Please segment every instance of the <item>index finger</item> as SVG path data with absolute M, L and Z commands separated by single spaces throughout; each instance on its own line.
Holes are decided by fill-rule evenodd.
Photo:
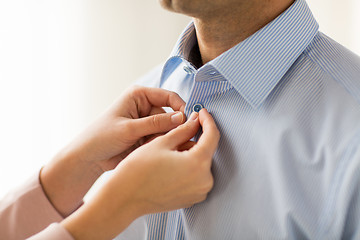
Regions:
M 202 109 L 199 113 L 199 120 L 202 127 L 203 132 L 195 146 L 189 150 L 197 153 L 201 155 L 207 155 L 211 157 L 213 156 L 217 148 L 219 140 L 220 140 L 220 133 L 213 119 L 206 109 Z
M 153 106 L 158 107 L 170 107 L 175 111 L 179 111 L 184 112 L 185 107 L 185 103 L 182 99 L 177 93 L 163 89 L 158 88 L 140 87 L 140 94 L 144 97 L 147 102 Z

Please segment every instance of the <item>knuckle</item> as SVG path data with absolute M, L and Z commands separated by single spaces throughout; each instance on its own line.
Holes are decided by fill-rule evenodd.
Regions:
M 180 98 L 179 94 L 175 93 L 177 92 L 170 91 L 169 94 L 169 96 L 170 98 L 175 100 L 176 99 Z
M 207 176 L 203 183 L 200 186 L 200 190 L 199 192 L 203 194 L 206 194 L 210 192 L 214 185 L 214 181 L 212 176 L 210 173 L 210 176 Z
M 196 181 L 196 186 L 197 192 L 202 194 L 206 194 L 211 191 L 214 185 L 214 180 L 213 176 L 211 172 L 211 169 L 208 163 L 204 161 L 197 161 L 195 160 L 192 167 L 191 171 L 198 176 Z
M 170 105 L 172 103 L 178 103 L 181 98 L 180 95 L 175 92 L 169 91 L 168 100 L 169 101 L 168 104 Z
M 211 191 L 213 189 L 214 185 L 214 179 L 212 175 L 211 174 L 207 182 L 206 187 L 207 193 Z
M 134 92 L 138 91 L 142 91 L 140 90 L 144 89 L 144 87 L 139 85 L 134 85 L 133 87 L 132 85 L 132 89 L 131 87 L 132 91 L 136 91 Z
M 196 197 L 198 198 L 196 198 L 194 203 L 199 203 L 205 201 L 207 198 L 207 194 L 202 194 L 198 196 Z
M 131 95 L 134 96 L 138 96 L 143 92 L 145 88 L 141 86 L 137 85 L 136 85 L 132 87 L 130 91 Z
M 208 159 L 208 157 L 204 157 L 201 159 L 199 159 L 199 168 L 205 173 L 210 173 L 209 157 Z
M 211 153 L 206 149 L 201 146 L 197 146 L 199 147 L 193 153 L 197 163 L 200 166 L 198 167 L 202 167 L 201 169 L 208 167 L 208 161 L 213 158 L 212 157 Z
M 214 132 L 216 138 L 219 139 L 220 139 L 220 135 L 221 137 L 219 129 L 215 127 Z
M 161 128 L 161 120 L 160 116 L 156 115 L 152 115 L 151 117 L 151 121 L 150 121 L 152 126 L 156 129 Z

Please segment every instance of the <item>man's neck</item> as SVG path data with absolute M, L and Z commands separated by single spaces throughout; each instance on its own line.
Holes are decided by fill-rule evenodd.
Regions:
M 196 18 L 194 20 L 200 53 L 201 54 L 202 64 L 207 63 L 250 36 L 273 20 L 289 7 L 295 0 L 260 0 L 258 1 L 242 1 L 245 2 L 225 11 L 221 14 L 215 13 L 211 16 Z

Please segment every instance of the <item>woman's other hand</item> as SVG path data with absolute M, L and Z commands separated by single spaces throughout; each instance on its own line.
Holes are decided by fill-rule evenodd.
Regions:
M 67 219 L 61 223 L 76 239 L 111 239 L 121 232 L 134 220 L 141 215 L 172 210 L 185 207 L 189 207 L 196 203 L 203 201 L 213 186 L 213 178 L 211 171 L 212 157 L 216 150 L 220 136 L 217 128 L 209 113 L 204 108 L 199 114 L 193 113 L 187 122 L 166 134 L 139 148 L 133 152 L 116 167 L 112 176 L 92 199 Z M 199 130 L 201 124 L 203 132 L 197 143 L 189 141 Z
M 149 88 L 136 86 L 129 89 L 96 121 L 88 128 L 63 151 L 67 153 L 69 152 L 77 157 L 91 164 L 94 163 L 101 168 L 102 172 L 115 168 L 118 163 L 130 153 L 145 142 L 149 135 L 165 133 L 181 124 L 185 121 L 184 111 L 185 103 L 176 93 L 162 89 L 156 88 Z M 162 107 L 171 107 L 175 112 L 166 113 Z
M 101 116 L 71 143 L 57 154 L 51 162 L 45 165 L 40 174 L 40 180 L 43 187 L 44 191 L 55 208 L 65 217 L 77 209 L 82 203 L 83 198 L 93 184 L 103 172 L 115 168 L 120 161 L 145 141 L 146 136 L 154 134 L 165 133 L 181 124 L 185 121 L 184 111 L 185 103 L 176 93 L 161 89 L 156 88 L 134 87 L 128 90 Z M 169 107 L 177 112 L 166 113 L 161 107 Z

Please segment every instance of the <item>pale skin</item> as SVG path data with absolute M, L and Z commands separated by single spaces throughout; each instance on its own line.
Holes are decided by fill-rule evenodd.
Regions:
M 98 119 L 73 141 L 56 155 L 53 160 L 42 169 L 40 177 L 43 187 L 53 204 L 63 216 L 67 216 L 77 209 L 82 202 L 83 197 L 92 185 L 102 173 L 113 168 L 129 153 L 144 142 L 145 136 L 157 133 L 164 133 L 176 127 L 184 122 L 185 118 L 183 114 L 185 103 L 177 94 L 159 89 L 152 89 L 139 87 L 135 87 L 126 92 L 103 114 Z M 175 113 L 166 113 L 162 110 L 161 106 L 168 106 L 179 114 L 175 118 L 176 122 L 172 122 L 172 117 Z M 151 116 L 154 112 L 159 114 Z M 77 184 L 74 184 L 74 179 Z M 69 173 L 65 175 L 62 173 Z
M 172 92 L 160 89 L 137 87 L 128 91 L 93 124 L 88 128 L 77 138 L 55 156 L 53 160 L 42 169 L 40 179 L 45 192 L 56 209 L 66 218 L 61 223 L 75 239 L 112 239 L 122 231 L 135 219 L 145 214 L 166 211 L 191 206 L 206 199 L 208 193 L 213 185 L 213 178 L 210 169 L 213 155 L 216 149 L 220 136 L 219 132 L 210 114 L 204 108 L 199 114 L 194 112 L 186 122 L 183 112 L 185 104 L 179 96 Z M 82 199 L 94 182 L 103 172 L 115 168 L 112 176 L 96 194 L 93 198 L 80 207 Z M 203 133 L 197 143 L 189 141 L 198 131 L 201 125 Z M 174 109 L 175 113 L 165 113 L 161 107 L 170 107 Z
M 188 207 L 205 200 L 213 185 L 213 178 L 211 170 L 212 157 L 217 147 L 219 137 L 219 133 L 209 113 L 204 109 L 199 114 L 193 113 L 189 120 L 183 125 L 139 148 L 132 153 L 116 167 L 114 174 L 111 178 L 92 200 L 61 223 L 76 239 L 112 239 L 122 231 L 135 219 L 145 214 L 168 211 L 180 208 Z M 197 144 L 189 142 L 202 125 L 203 134 Z
M 203 65 L 214 59 L 250 36 L 270 22 L 278 16 L 292 4 L 295 0 L 194 0 L 159 0 L 160 4 L 165 8 L 171 11 L 187 15 L 193 18 L 202 62 Z

